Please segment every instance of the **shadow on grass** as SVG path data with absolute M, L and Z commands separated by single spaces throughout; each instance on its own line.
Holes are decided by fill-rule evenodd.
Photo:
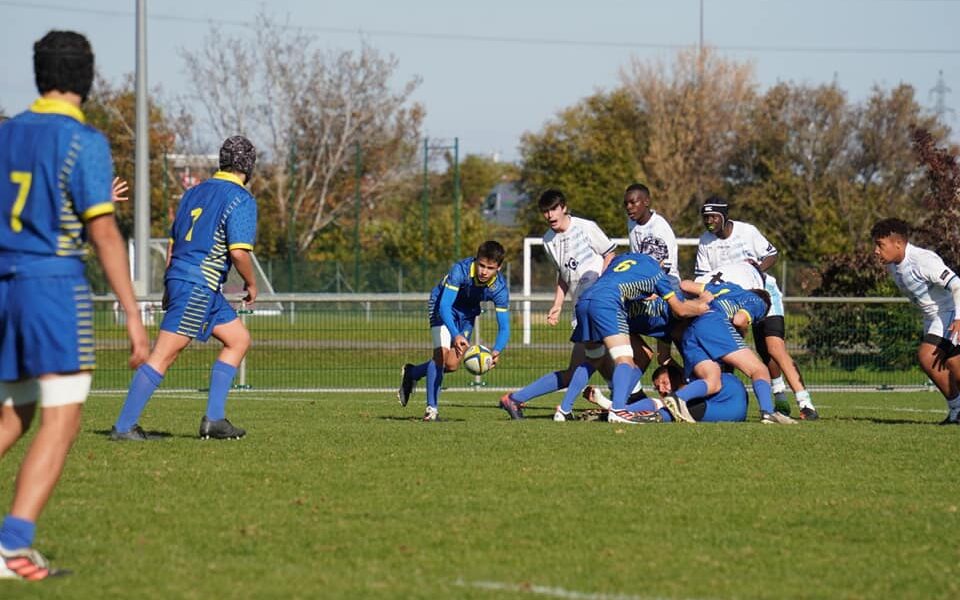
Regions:
M 899 425 L 926 425 L 939 426 L 939 422 L 934 422 L 926 420 L 920 420 L 896 418 L 864 417 L 862 416 L 852 416 L 848 417 L 831 417 L 831 420 L 840 421 L 869 422 L 878 424 Z
M 148 430 L 144 430 L 148 437 L 148 441 L 158 441 L 175 437 L 186 438 L 197 438 L 197 435 L 188 435 L 182 434 L 176 435 L 172 433 L 164 431 Z M 111 432 L 109 429 L 100 429 L 98 430 L 94 430 L 93 433 L 100 435 L 109 439 Z
M 387 415 L 377 417 L 377 419 L 385 421 L 414 422 L 423 422 L 422 416 L 399 416 Z M 453 418 L 439 417 L 436 422 L 463 422 L 467 419 L 457 418 Z

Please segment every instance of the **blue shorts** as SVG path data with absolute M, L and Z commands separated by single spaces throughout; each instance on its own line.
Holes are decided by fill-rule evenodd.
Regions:
M 684 332 L 680 349 L 684 360 L 685 369 L 690 370 L 697 364 L 706 360 L 713 360 L 720 362 L 723 356 L 747 347 L 742 338 L 724 314 L 718 311 L 712 310 L 693 320 Z
M 57 373 L 71 373 L 95 368 L 92 297 L 87 281 L 81 274 L 37 277 L 19 276 L 0 277 L 0 381 L 11 381 Z
M 746 420 L 748 402 L 746 389 L 743 384 L 735 375 L 728 373 L 723 373 L 721 379 L 722 386 L 720 391 L 704 399 L 705 405 L 705 411 L 703 415 L 698 421 L 703 422 L 740 422 Z
M 163 300 L 163 308 L 166 312 L 160 326 L 161 330 L 185 336 L 203 342 L 208 340 L 214 328 L 237 319 L 237 314 L 222 293 L 213 291 L 203 284 L 180 280 L 166 280 L 165 285 L 165 292 Z
M 575 312 L 576 325 L 570 339 L 573 343 L 600 342 L 605 338 L 615 335 L 629 335 L 630 331 L 628 326 L 626 313 L 621 303 L 614 299 L 600 297 L 596 298 L 588 297 L 579 299 L 576 305 Z

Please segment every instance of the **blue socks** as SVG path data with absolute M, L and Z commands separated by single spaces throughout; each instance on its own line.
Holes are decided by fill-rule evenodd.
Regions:
M 699 398 L 704 397 L 708 395 L 708 388 L 706 382 L 700 378 L 691 382 L 674 393 L 678 398 L 686 402 Z
M 33 522 L 7 515 L 4 519 L 0 528 L 0 545 L 9 550 L 13 550 L 31 547 L 35 536 L 36 526 Z
M 761 412 L 770 413 L 774 413 L 774 406 L 772 396 L 771 385 L 769 381 L 759 380 L 753 380 L 752 386 L 758 402 Z
M 227 397 L 237 370 L 237 368 L 224 362 L 217 360 L 214 364 L 211 370 L 210 383 L 206 413 L 207 419 L 213 421 L 225 419 L 225 408 Z
M 613 374 L 612 383 L 613 390 L 612 405 L 612 410 L 624 410 L 628 399 L 637 383 L 641 379 L 643 372 L 638 368 L 632 367 L 626 363 L 616 364 Z
M 565 413 L 570 413 L 577 398 L 586 386 L 595 370 L 590 364 L 585 363 L 578 366 L 574 371 L 561 404 L 561 410 Z M 559 382 L 560 373 L 556 371 L 557 381 Z M 516 399 L 516 393 L 512 396 Z
M 432 360 L 427 363 L 427 383 L 426 387 L 427 405 L 432 407 L 437 408 L 438 404 L 439 391 L 440 391 L 444 373 L 443 367 L 438 367 L 436 363 Z
M 136 371 L 132 379 L 125 402 L 115 424 L 116 430 L 121 433 L 129 432 L 137 422 L 153 393 L 163 380 L 164 376 L 144 362 Z
M 426 376 L 428 372 L 428 365 L 433 361 L 429 361 L 416 365 L 413 368 L 408 370 L 408 372 L 412 377 L 414 381 L 418 381 Z
M 559 370 L 545 375 L 523 388 L 511 394 L 512 399 L 522 403 L 528 401 L 536 397 L 558 390 L 562 388 L 561 373 Z

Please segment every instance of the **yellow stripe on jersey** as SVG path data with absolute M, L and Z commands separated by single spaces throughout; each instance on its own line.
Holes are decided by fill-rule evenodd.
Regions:
M 241 177 L 232 173 L 224 171 L 217 171 L 212 178 L 216 179 L 229 181 L 243 187 L 243 181 Z
M 51 114 L 59 114 L 74 118 L 81 123 L 85 123 L 85 116 L 81 109 L 68 102 L 63 100 L 41 97 L 34 101 L 29 110 L 34 113 Z
M 675 291 L 671 291 L 662 297 L 664 298 L 662 299 L 667 300 L 676 295 L 676 292 Z
M 500 307 L 496 307 L 495 310 L 497 312 L 508 312 L 509 310 L 509 308 Z
M 236 243 L 229 245 L 228 250 L 240 249 L 243 250 L 248 250 L 252 251 L 254 245 L 246 243 Z
M 81 217 L 85 223 L 92 219 L 107 214 L 115 213 L 115 208 L 112 201 L 107 202 L 95 205 L 87 209 L 81 216 Z
M 455 292 L 459 291 L 459 288 L 446 283 L 444 285 L 445 288 Z

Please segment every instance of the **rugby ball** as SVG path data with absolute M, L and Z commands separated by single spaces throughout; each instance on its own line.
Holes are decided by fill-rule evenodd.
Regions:
M 475 375 L 482 375 L 492 368 L 492 353 L 487 347 L 480 345 L 471 345 L 465 352 L 462 359 L 462 365 L 466 370 Z

